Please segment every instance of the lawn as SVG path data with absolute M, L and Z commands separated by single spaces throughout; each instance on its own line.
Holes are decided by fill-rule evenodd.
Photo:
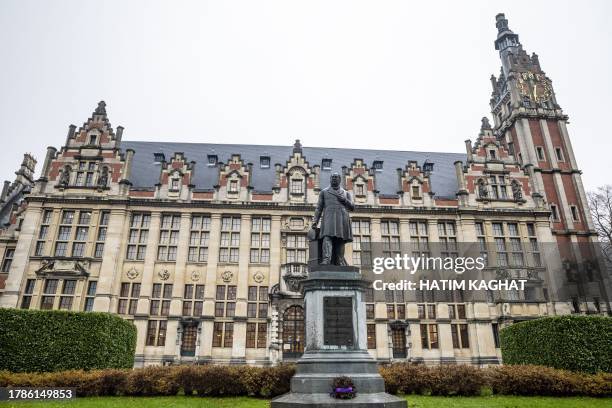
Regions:
M 264 400 L 244 397 L 240 398 L 203 398 L 179 396 L 175 397 L 118 397 L 80 398 L 69 401 L 0 403 L 0 406 L 23 408 L 35 407 L 70 408 L 101 408 L 106 407 L 145 408 L 189 408 L 193 407 L 204 408 L 264 408 L 269 407 L 269 400 Z M 526 397 L 504 396 L 478 397 L 443 397 L 407 396 L 408 408 L 475 408 L 479 407 L 496 408 L 530 408 L 534 407 L 551 408 L 612 408 L 612 398 L 603 399 L 580 397 L 557 398 L 549 397 Z

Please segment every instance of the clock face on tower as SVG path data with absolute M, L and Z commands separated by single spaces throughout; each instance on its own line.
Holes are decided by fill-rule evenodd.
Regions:
M 552 95 L 552 86 L 550 80 L 543 74 L 535 73 L 529 72 L 524 72 L 518 73 L 518 87 L 521 95 L 529 98 L 532 102 L 540 103 L 548 101 Z

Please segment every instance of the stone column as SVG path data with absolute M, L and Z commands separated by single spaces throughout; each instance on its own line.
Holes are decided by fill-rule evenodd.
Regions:
M 211 223 L 208 252 L 208 257 L 205 280 L 205 296 L 201 328 L 200 345 L 199 349 L 198 360 L 205 361 L 212 359 L 212 341 L 213 335 L 214 313 L 217 272 L 217 267 L 219 255 L 221 220 L 221 214 L 211 214 Z
M 250 255 L 251 225 L 251 214 L 243 214 L 241 217 L 240 242 L 239 263 L 237 281 L 237 293 L 232 350 L 231 361 L 235 363 L 246 363 L 246 320 L 247 302 L 248 278 Z
M 42 208 L 35 203 L 30 203 L 26 210 L 26 212 L 15 250 L 12 264 L 9 271 L 4 292 L 0 298 L 0 307 L 11 308 L 18 306 L 19 292 L 23 279 L 27 273 L 29 262 L 29 255 L 34 244 L 39 225 L 42 212 Z

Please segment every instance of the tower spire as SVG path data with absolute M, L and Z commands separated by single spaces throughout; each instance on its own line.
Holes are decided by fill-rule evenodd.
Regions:
M 518 34 L 516 34 L 510 29 L 508 25 L 508 21 L 505 17 L 505 13 L 500 13 L 496 15 L 496 26 L 498 30 L 497 38 L 494 43 L 495 45 L 495 49 L 500 51 L 500 53 L 511 47 L 521 47 Z

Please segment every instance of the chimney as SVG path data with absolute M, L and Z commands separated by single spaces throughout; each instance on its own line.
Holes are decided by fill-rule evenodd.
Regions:
M 467 159 L 468 163 L 472 162 L 473 158 L 472 148 L 472 144 L 471 140 L 467 139 L 468 140 L 465 140 L 466 151 L 467 155 Z
M 76 127 L 75 125 L 71 124 L 69 127 L 65 145 L 68 146 L 70 142 L 70 140 L 74 138 Z
M 51 146 L 47 146 L 47 151 L 41 172 L 41 179 L 47 180 L 47 176 L 50 169 L 51 163 L 52 161 L 55 157 L 57 151 L 56 148 L 55 148 Z
M 8 192 L 9 187 L 10 185 L 10 181 L 6 180 L 3 185 L 2 191 L 0 197 L 0 202 L 4 202 L 6 199 Z
M 123 132 L 124 128 L 123 126 L 117 126 L 116 131 L 116 146 L 117 146 L 121 143 L 122 137 Z

